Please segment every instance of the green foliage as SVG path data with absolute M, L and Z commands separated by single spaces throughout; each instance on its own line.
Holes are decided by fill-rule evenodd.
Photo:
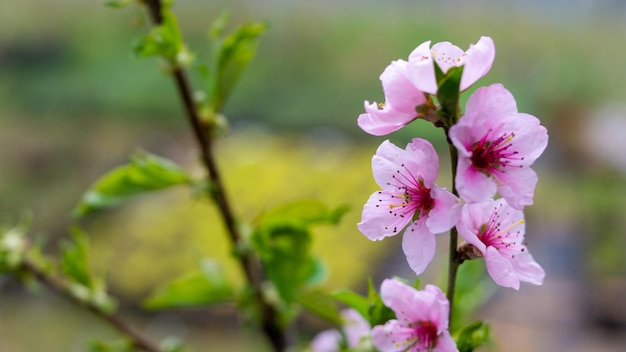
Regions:
M 177 308 L 202 306 L 208 304 L 228 302 L 234 300 L 234 290 L 232 286 L 228 281 L 223 271 L 215 261 L 204 259 L 201 264 L 201 268 L 197 271 L 182 276 L 164 284 L 160 287 L 144 302 L 144 306 L 149 309 Z
M 296 298 L 297 303 L 298 303 L 307 310 L 339 326 L 342 325 L 342 321 L 339 309 L 336 303 L 336 300 L 324 290 L 317 288 L 311 289 L 303 289 Z
M 110 313 L 114 311 L 116 307 L 115 301 L 107 294 L 105 282 L 103 278 L 94 274 L 89 267 L 89 242 L 86 234 L 79 229 L 74 229 L 71 240 L 61 243 L 61 256 L 60 267 L 62 276 L 65 281 L 71 294 L 78 299 L 93 304 L 104 312 Z
M 234 86 L 242 73 L 254 57 L 257 49 L 260 35 L 264 33 L 267 27 L 264 23 L 246 23 L 224 38 L 223 33 L 228 17 L 222 14 L 215 22 L 209 31 L 209 36 L 212 40 L 212 57 L 206 74 L 208 79 L 208 88 L 210 103 L 210 109 L 214 112 L 220 112 L 223 108 L 224 104 L 230 95 Z
M 382 325 L 388 321 L 396 318 L 395 313 L 389 308 L 385 306 L 379 294 L 374 287 L 371 278 L 368 283 L 368 298 L 369 304 L 368 313 L 369 321 L 371 326 Z
M 104 2 L 105 6 L 107 6 L 113 8 L 121 8 L 126 6 L 136 0 L 107 0 Z
M 111 341 L 101 341 L 97 340 L 89 343 L 89 350 L 92 352 L 131 352 L 136 351 L 131 340 L 125 338 Z
M 460 83 L 464 67 L 451 67 L 444 75 L 443 73 L 437 64 L 435 64 L 435 71 L 438 85 L 437 98 L 441 106 L 441 110 L 440 114 L 447 128 L 456 123 L 460 115 L 460 108 L 459 104 L 460 94 Z
M 454 338 L 456 341 L 459 352 L 472 352 L 489 341 L 490 330 L 489 326 L 481 321 L 476 321 L 464 327 L 455 334 L 454 333 Z
M 161 11 L 163 21 L 160 25 L 153 27 L 150 33 L 140 38 L 135 44 L 133 49 L 134 53 L 137 58 L 162 57 L 170 63 L 174 65 L 181 64 L 179 65 L 188 66 L 195 60 L 195 55 L 188 50 L 183 40 L 176 17 L 173 12 L 166 8 Z
M 379 293 L 376 290 L 371 279 L 368 282 L 368 295 L 365 297 L 348 289 L 343 289 L 333 292 L 332 296 L 358 312 L 369 322 L 371 326 L 379 325 L 383 324 L 389 320 L 395 319 L 395 314 L 391 309 L 384 305 Z
M 310 252 L 311 240 L 310 226 L 315 224 L 324 223 L 336 224 L 346 211 L 346 207 L 339 207 L 335 209 L 330 209 L 320 202 L 311 200 L 301 200 L 288 204 L 279 206 L 268 211 L 259 218 L 254 226 L 251 238 L 252 247 L 259 256 L 262 262 L 268 278 L 273 282 L 281 300 L 287 304 L 294 302 L 301 288 L 315 279 L 319 276 L 320 267 Z
M 369 315 L 370 303 L 368 298 L 364 297 L 353 291 L 348 289 L 341 289 L 333 292 L 331 296 L 342 302 L 348 306 L 354 309 L 362 316 L 369 321 Z
M 80 202 L 73 211 L 74 217 L 79 218 L 97 210 L 113 207 L 132 198 L 149 192 L 166 189 L 173 186 L 190 183 L 190 179 L 184 171 L 171 161 L 148 153 L 139 153 L 132 156 L 129 164 L 115 169 L 98 179 L 83 196 Z
M 483 306 L 486 301 L 489 300 L 496 291 L 496 287 L 490 277 L 486 275 L 484 260 L 470 260 L 465 262 L 459 267 L 455 291 L 455 303 L 453 307 L 454 311 L 452 315 L 454 320 L 450 322 L 450 327 L 451 331 L 455 331 L 458 327 L 468 323 L 470 317 L 471 317 L 479 307 Z

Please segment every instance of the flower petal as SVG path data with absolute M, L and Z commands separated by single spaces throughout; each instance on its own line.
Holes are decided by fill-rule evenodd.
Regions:
M 533 284 L 538 285 L 542 285 L 545 275 L 543 268 L 536 262 L 530 253 L 529 254 L 527 250 L 518 255 L 517 254 L 512 263 L 515 271 L 519 279 L 519 280 Z
M 466 106 L 466 116 L 461 117 L 461 121 L 470 115 L 474 115 L 477 119 L 481 117 L 488 120 L 499 119 L 506 117 L 517 117 L 518 112 L 516 102 L 512 94 L 501 84 L 493 84 L 489 86 L 478 88 L 468 99 Z M 472 123 L 476 127 L 482 127 L 485 131 L 484 121 L 476 120 Z
M 382 109 L 378 109 L 378 104 L 375 102 L 371 104 L 365 100 L 364 105 L 366 113 L 360 114 L 357 120 L 358 126 L 366 132 L 373 135 L 380 136 L 385 135 L 400 129 L 404 126 L 417 118 L 417 114 L 415 111 L 411 112 L 401 112 L 389 104 L 384 104 Z
M 449 302 L 448 300 L 439 287 L 430 284 L 425 287 L 424 291 L 429 293 L 433 295 L 435 302 L 432 307 L 431 313 L 429 316 L 429 320 L 437 326 L 438 333 L 448 330 L 449 318 Z
M 314 352 L 335 352 L 339 351 L 342 339 L 342 337 L 339 331 L 335 329 L 330 330 L 326 330 L 319 333 L 315 336 L 311 343 L 311 350 Z
M 460 87 L 461 91 L 465 90 L 482 77 L 489 71 L 495 58 L 495 46 L 493 41 L 490 37 L 482 36 L 475 45 L 470 45 L 470 47 L 465 54 L 463 75 L 462 75 Z
M 429 231 L 435 234 L 445 232 L 449 230 L 458 222 L 462 206 L 460 200 L 452 193 L 440 187 L 433 185 L 431 189 L 431 195 L 434 201 L 434 208 L 429 211 L 426 223 Z
M 511 120 L 510 125 L 508 128 L 516 134 L 512 144 L 514 145 L 514 150 L 525 157 L 517 163 L 523 166 L 531 166 L 537 158 L 541 155 L 546 148 L 548 143 L 548 136 L 547 129 L 543 126 L 540 125 L 539 119 L 532 115 L 522 113 L 518 113 L 517 118 Z
M 403 325 L 412 324 L 416 322 L 429 320 L 429 313 L 435 301 L 435 297 L 433 294 L 418 290 L 406 284 L 394 279 L 385 279 L 381 285 L 381 298 L 385 305 L 394 311 L 399 322 L 401 322 Z
M 527 167 L 517 168 L 506 168 L 505 172 L 499 172 L 494 174 L 493 176 L 496 180 L 497 188 L 500 194 L 508 203 L 512 207 L 516 209 L 523 209 L 523 207 L 533 204 L 534 192 L 538 179 L 537 175 L 533 169 Z
M 382 326 L 380 325 L 373 328 L 372 333 L 372 341 L 377 349 L 382 352 L 399 352 L 406 351 L 408 347 L 415 338 L 415 334 L 413 329 L 408 328 L 396 320 L 391 320 Z
M 456 343 L 450 334 L 448 330 L 444 330 L 438 337 L 438 341 L 436 347 L 431 352 L 458 352 L 458 349 Z
M 369 335 L 371 328 L 369 323 L 356 310 L 352 309 L 346 309 L 341 312 L 342 321 L 344 321 L 343 325 L 343 329 L 345 333 L 348 345 L 348 347 L 356 347 L 359 343 L 364 337 Z
M 408 78 L 408 62 L 403 60 L 395 60 L 385 70 L 380 77 L 385 95 L 386 102 L 392 106 L 398 111 L 409 115 L 416 116 L 416 107 L 427 102 L 425 94 L 413 85 Z
M 408 63 L 409 61 L 408 75 L 410 80 L 414 86 L 423 92 L 431 94 L 436 94 L 438 88 L 435 74 L 433 58 L 431 57 L 430 40 L 421 44 L 410 53 Z
M 382 191 L 377 191 L 372 194 L 364 206 L 362 213 L 362 220 L 357 225 L 358 229 L 367 237 L 371 240 L 381 240 L 386 237 L 396 235 L 411 221 L 411 217 L 401 217 L 390 211 L 388 204 L 389 194 Z
M 403 251 L 407 259 L 408 264 L 415 273 L 419 275 L 424 271 L 435 255 L 436 243 L 435 235 L 429 231 L 424 221 L 417 221 L 410 225 L 409 225 L 403 235 L 402 245 Z
M 519 291 L 520 281 L 510 261 L 505 259 L 494 247 L 487 247 L 487 251 L 484 254 L 487 270 L 494 281 L 499 285 L 505 287 L 511 287 Z
M 452 67 L 458 66 L 462 65 L 463 58 L 464 54 L 465 54 L 463 50 L 449 42 L 439 42 L 432 46 L 431 52 L 434 57 L 433 58 L 443 73 L 446 74 L 448 70 Z
M 482 224 L 487 222 L 488 218 L 483 220 L 483 209 L 480 203 L 478 204 L 467 204 L 463 206 L 460 219 L 457 225 L 457 229 L 460 236 L 467 242 L 474 246 L 484 255 L 486 248 L 485 244 L 479 239 L 477 235 Z
M 457 167 L 456 182 L 457 190 L 462 199 L 469 203 L 485 201 L 493 197 L 496 192 L 496 185 L 491 178 L 474 168 L 471 164 L 470 158 L 459 158 Z

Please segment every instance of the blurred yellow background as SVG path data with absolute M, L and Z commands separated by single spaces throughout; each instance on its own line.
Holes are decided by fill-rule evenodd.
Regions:
M 266 21 L 269 25 L 256 57 L 239 82 L 225 112 L 232 128 L 218 145 L 219 160 L 238 215 L 249 220 L 270 207 L 303 197 L 318 199 L 332 206 L 348 203 L 352 208 L 339 227 L 322 226 L 315 230 L 314 250 L 328 266 L 328 288 L 364 289 L 367 277 L 373 275 L 377 286 L 382 278 L 393 274 L 412 278 L 399 249 L 399 237 L 373 244 L 356 230 L 362 205 L 376 186 L 371 176 L 370 159 L 378 144 L 387 138 L 402 146 L 415 135 L 428 139 L 442 152 L 439 186 L 450 186 L 443 132 L 419 121 L 388 137 L 368 136 L 355 125 L 365 100 L 383 100 L 378 76 L 391 60 L 404 59 L 422 41 L 450 41 L 464 49 L 486 34 L 496 43 L 496 59 L 491 72 L 474 87 L 500 82 L 516 96 L 519 110 L 539 117 L 550 132 L 549 148 L 534 166 L 540 179 L 533 206 L 526 210 L 528 246 L 547 274 L 544 286 L 523 285 L 519 292 L 500 288 L 477 314 L 493 326 L 493 351 L 622 351 L 626 343 L 626 137 L 626 3 L 618 1 L 438 1 L 224 1 L 178 0 L 174 7 L 188 44 L 201 58 L 210 54 L 205 30 L 224 9 L 230 12 L 232 25 L 246 21 Z M 31 209 L 35 215 L 31 234 L 48 239 L 51 254 L 56 250 L 55 241 L 66 236 L 70 211 L 86 188 L 100 175 L 126 161 L 129 154 L 140 148 L 170 158 L 198 173 L 192 141 L 172 83 L 156 60 L 133 59 L 131 46 L 146 29 L 139 6 L 118 10 L 106 9 L 100 1 L 54 0 L 0 1 L 0 222 L 14 223 L 23 209 Z M 257 337 L 247 329 L 222 331 L 239 325 L 228 308 L 147 315 L 138 311 L 138 303 L 161 280 L 175 277 L 204 256 L 217 257 L 234 276 L 239 274 L 227 257 L 228 250 L 216 212 L 187 193 L 174 191 L 146 197 L 91 219 L 87 224 L 94 250 L 94 266 L 107 272 L 113 292 L 120 296 L 127 313 L 152 336 L 177 335 L 199 351 L 258 350 Z M 114 335 L 106 326 L 53 295 L 32 296 L 13 281 L 0 277 L 0 351 L 84 351 L 86 340 Z M 443 266 L 446 235 L 441 235 L 438 259 Z M 428 281 L 440 280 L 436 268 L 425 273 Z

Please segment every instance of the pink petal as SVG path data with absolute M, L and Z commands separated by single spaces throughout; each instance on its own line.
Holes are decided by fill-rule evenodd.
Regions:
M 452 67 L 458 66 L 462 65 L 462 63 L 464 52 L 463 50 L 449 42 L 441 42 L 434 45 L 431 50 L 434 54 L 434 58 L 433 58 L 444 74 Z
M 470 45 L 470 48 L 466 52 L 464 63 L 464 69 L 461 81 L 460 89 L 463 91 L 470 87 L 474 83 L 489 71 L 495 58 L 495 46 L 493 41 L 490 37 L 482 36 L 475 45 Z
M 379 206 L 379 200 L 385 194 L 377 192 L 374 192 L 370 197 L 364 206 L 362 214 L 362 220 L 357 225 L 358 229 L 367 237 L 371 240 L 381 240 L 386 237 L 398 234 L 411 220 L 409 217 L 403 217 L 395 216 L 389 212 L 389 208 L 384 206 Z
M 385 279 L 381 285 L 381 298 L 385 305 L 394 311 L 399 321 L 408 324 L 414 323 L 415 321 L 424 320 L 425 316 L 421 315 L 415 316 L 414 311 L 423 312 L 428 309 L 428 303 L 421 299 L 416 289 L 406 284 L 394 279 Z
M 456 187 L 458 192 L 462 199 L 469 203 L 485 201 L 493 197 L 496 192 L 496 186 L 492 179 L 483 173 L 477 170 L 471 165 L 471 161 L 467 158 L 459 158 L 457 167 L 456 182 Z
M 480 226 L 488 221 L 488 215 L 487 219 L 483 219 L 483 211 L 482 206 L 480 204 L 467 204 L 463 207 L 460 220 L 457 226 L 458 233 L 465 241 L 475 246 L 483 255 L 486 251 L 486 247 L 482 241 L 477 236 Z
M 409 79 L 415 87 L 423 92 L 431 94 L 436 94 L 438 88 L 435 73 L 433 59 L 431 55 L 430 44 L 430 40 L 421 44 L 415 49 L 413 50 L 409 56 L 409 67 L 408 71 Z
M 468 115 L 475 115 L 478 119 L 482 116 L 486 119 L 500 119 L 507 116 L 517 117 L 518 112 L 516 102 L 512 94 L 500 84 L 493 84 L 489 86 L 478 88 L 469 98 L 466 104 L 466 116 L 462 116 L 461 120 L 465 119 Z M 477 120 L 473 123 L 474 128 L 486 130 L 483 121 Z
M 511 120 L 510 126 L 508 127 L 510 131 L 514 131 L 515 135 L 513 140 L 514 150 L 518 152 L 524 159 L 518 162 L 519 165 L 530 166 L 543 152 L 546 148 L 548 143 L 548 134 L 546 128 L 540 125 L 540 121 L 534 116 L 527 114 L 519 113 L 516 118 Z
M 384 105 L 382 110 L 378 108 L 378 104 L 375 102 L 371 104 L 365 100 L 364 105 L 366 113 L 360 114 L 357 120 L 358 126 L 366 132 L 373 135 L 382 136 L 398 130 L 418 117 L 416 111 L 410 112 L 402 112 L 387 104 Z
M 527 250 L 516 256 L 512 262 L 515 271 L 519 279 L 519 280 L 537 285 L 542 285 L 545 275 L 545 273 L 541 266 L 536 262 L 530 253 L 529 254 Z
M 437 326 L 439 334 L 440 333 L 447 330 L 449 322 L 449 302 L 444 294 L 441 289 L 436 286 L 430 284 L 425 287 L 424 291 L 428 293 L 432 294 L 435 300 L 429 318 L 429 320 Z
M 380 76 L 385 94 L 386 102 L 400 112 L 416 116 L 416 107 L 427 102 L 426 97 L 423 92 L 416 88 L 407 77 L 408 73 L 408 62 L 402 60 L 398 60 L 391 63 Z
M 341 312 L 342 319 L 344 322 L 343 327 L 346 337 L 348 343 L 348 347 L 356 347 L 359 343 L 364 337 L 369 335 L 371 329 L 370 325 L 356 310 L 352 309 L 346 309 Z
M 439 162 L 438 155 L 431 143 L 425 139 L 417 138 L 413 138 L 406 148 L 406 154 L 402 160 L 397 161 L 404 165 L 412 172 L 414 176 L 422 177 L 426 187 L 429 187 L 434 184 L 439 170 Z
M 510 206 L 516 209 L 523 209 L 523 207 L 533 204 L 534 192 L 538 179 L 536 174 L 531 168 L 525 167 L 520 168 L 506 168 L 505 172 L 499 172 L 493 175 L 497 181 L 497 189 L 501 196 L 508 202 Z
M 409 328 L 408 328 L 396 320 L 391 320 L 381 327 L 380 325 L 373 328 L 372 333 L 372 341 L 377 349 L 382 352 L 399 352 L 406 351 L 411 342 L 415 337 L 414 330 Z
M 332 329 L 334 330 L 326 330 L 319 333 L 315 336 L 311 343 L 311 348 L 313 352 L 335 352 L 339 351 L 341 340 L 342 342 L 342 336 L 338 330 Z
M 494 247 L 488 247 L 486 253 L 484 253 L 485 260 L 488 273 L 497 284 L 504 287 L 511 287 L 519 291 L 520 281 L 511 262 L 503 257 Z
M 451 336 L 448 330 L 444 330 L 438 337 L 437 345 L 435 347 L 431 352 L 459 352 L 455 342 Z
M 424 221 L 417 221 L 407 227 L 407 228 L 403 235 L 402 247 L 408 263 L 411 268 L 417 275 L 421 274 L 432 260 L 435 254 L 436 244 L 435 235 L 429 231 Z
M 431 195 L 435 203 L 434 208 L 430 210 L 426 223 L 429 231 L 436 234 L 448 231 L 458 222 L 462 206 L 460 200 L 452 193 L 440 187 L 433 185 L 431 189 Z

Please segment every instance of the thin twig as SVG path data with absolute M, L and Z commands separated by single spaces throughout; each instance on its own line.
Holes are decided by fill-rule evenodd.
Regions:
M 214 197 L 234 248 L 238 248 L 243 240 L 238 227 L 223 184 L 215 159 L 213 151 L 213 143 L 211 132 L 203 124 L 193 99 L 192 90 L 184 69 L 177 64 L 173 62 L 172 74 L 175 80 L 178 92 L 186 114 L 187 119 L 190 124 L 200 151 L 203 164 L 208 173 L 207 177 L 211 183 Z M 239 255 L 241 265 L 246 277 L 254 291 L 254 296 L 259 306 L 263 330 L 277 352 L 285 350 L 287 346 L 286 337 L 284 332 L 278 321 L 278 314 L 274 306 L 267 302 L 264 298 L 262 290 L 264 275 L 258 260 L 249 252 L 244 252 Z M 144 0 L 144 4 L 148 7 L 151 19 L 155 26 L 163 23 L 162 4 L 161 0 Z
M 80 305 L 85 307 L 94 314 L 105 320 L 121 333 L 131 339 L 134 347 L 150 352 L 164 352 L 157 344 L 150 340 L 132 327 L 122 318 L 118 315 L 105 312 L 98 306 L 90 302 L 79 299 L 73 295 L 66 281 L 59 277 L 49 273 L 39 267 L 31 261 L 25 259 L 21 265 L 23 270 L 32 274 L 37 280 L 62 296 Z

